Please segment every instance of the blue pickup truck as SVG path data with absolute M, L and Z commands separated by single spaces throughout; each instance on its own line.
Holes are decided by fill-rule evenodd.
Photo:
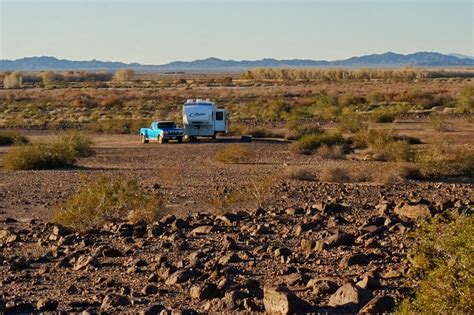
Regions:
M 183 129 L 179 128 L 174 122 L 170 121 L 156 121 L 151 123 L 151 126 L 148 128 L 141 128 L 140 132 L 142 143 L 147 143 L 150 141 L 156 141 L 161 144 L 162 143 L 166 143 L 170 140 L 176 140 L 180 143 L 182 142 L 184 135 Z

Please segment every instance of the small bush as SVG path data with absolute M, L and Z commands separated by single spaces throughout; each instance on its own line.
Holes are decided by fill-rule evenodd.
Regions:
M 389 123 L 394 122 L 395 118 L 395 114 L 392 112 L 386 109 L 382 108 L 377 108 L 371 113 L 370 117 L 373 122 L 380 123 Z
M 284 138 L 284 133 L 273 130 L 268 128 L 262 127 L 259 127 L 255 128 L 248 128 L 243 130 L 243 134 L 246 135 L 251 135 L 255 138 Z
M 473 257 L 474 249 L 474 218 L 470 212 L 462 214 L 454 212 L 449 212 L 422 224 L 413 234 L 419 243 L 411 254 L 411 264 L 410 275 L 413 280 L 418 281 L 418 285 L 415 290 L 414 295 L 404 300 L 398 310 L 399 314 L 416 314 L 430 312 L 450 314 L 470 314 L 474 308 L 473 292 L 474 288 L 474 261 Z
M 419 163 L 421 172 L 424 177 L 431 178 L 467 177 L 471 179 L 474 175 L 474 151 L 471 147 L 461 148 L 450 147 L 445 141 L 441 140 L 431 144 L 427 149 L 418 152 L 415 157 L 415 161 Z
M 96 154 L 95 152 L 91 145 L 92 145 L 92 141 L 88 138 L 82 134 L 78 132 L 70 132 L 60 137 L 59 143 L 70 148 L 73 152 L 72 154 L 76 157 L 90 157 Z
M 123 82 L 129 81 L 133 79 L 135 75 L 135 74 L 134 70 L 130 69 L 119 69 L 121 70 L 117 70 L 114 76 L 114 78 L 116 81 Z
M 338 123 L 337 127 L 340 132 L 345 132 L 356 133 L 367 128 L 366 124 L 365 124 L 360 115 L 354 112 L 349 112 L 347 113 L 342 113 L 338 118 Z
M 314 174 L 309 169 L 301 167 L 289 167 L 284 170 L 283 174 L 283 178 L 295 180 L 308 181 L 314 181 L 316 178 Z
M 26 137 L 22 135 L 17 132 L 11 131 L 1 131 L 0 134 L 0 146 L 20 145 L 29 143 L 29 139 Z
M 292 121 L 287 123 L 286 127 L 287 131 L 285 137 L 286 140 L 297 140 L 307 135 L 315 135 L 323 133 L 323 131 L 319 125 L 315 124 L 302 123 L 297 121 Z
M 34 144 L 17 147 L 12 148 L 5 156 L 4 161 L 4 168 L 12 170 L 22 170 L 45 169 L 51 169 L 60 168 L 73 165 L 77 159 L 69 147 L 56 142 L 57 143 L 43 144 Z
M 340 167 L 325 167 L 321 172 L 319 176 L 319 180 L 323 182 L 338 182 L 340 183 L 349 182 L 353 181 L 348 171 Z
M 50 143 L 42 143 L 26 145 L 12 148 L 5 156 L 4 161 L 4 168 L 12 170 L 52 169 L 71 166 L 75 163 L 78 157 L 88 157 L 94 155 L 95 151 L 90 147 L 90 140 L 78 133 L 69 133 Z
M 83 231 L 99 227 L 107 222 L 121 222 L 126 218 L 132 221 L 137 221 L 144 220 L 150 222 L 156 219 L 164 203 L 162 196 L 155 194 L 151 194 L 143 190 L 135 179 L 124 178 L 112 179 L 108 177 L 103 177 L 91 183 L 84 184 L 77 192 L 64 202 L 57 205 L 54 210 L 54 221 L 59 224 Z
M 225 163 L 247 163 L 252 161 L 256 156 L 255 152 L 250 148 L 244 145 L 238 144 L 231 144 L 227 145 L 216 154 L 215 157 L 216 160 Z
M 474 86 L 470 85 L 469 86 L 465 86 L 461 91 L 458 98 L 457 107 L 458 112 L 463 113 L 473 113 L 474 111 Z
M 353 141 L 356 147 L 364 148 L 368 147 L 374 160 L 387 161 L 408 161 L 413 159 L 414 155 L 413 151 L 407 141 L 398 141 L 396 135 L 394 135 L 392 131 L 384 129 L 372 129 L 364 131 L 358 133 L 354 136 Z
M 337 144 L 341 144 L 344 140 L 340 134 L 334 134 L 322 133 L 320 134 L 312 134 L 306 135 L 297 140 L 290 144 L 289 149 L 292 152 L 303 154 L 313 154 L 317 149 L 323 145 L 329 146 L 333 146 Z

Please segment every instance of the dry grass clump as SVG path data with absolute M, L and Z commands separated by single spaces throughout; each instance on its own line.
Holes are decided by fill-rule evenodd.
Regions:
M 446 132 L 453 131 L 453 124 L 447 121 L 446 117 L 444 115 L 438 114 L 431 114 L 429 119 L 430 126 L 436 131 L 442 132 Z
M 352 178 L 348 170 L 344 168 L 337 166 L 329 166 L 331 167 L 326 167 L 320 172 L 319 176 L 319 180 L 322 182 L 332 182 L 341 183 L 352 182 Z
M 323 158 L 328 159 L 333 159 L 337 160 L 344 159 L 345 157 L 343 150 L 341 145 L 327 146 L 329 145 L 323 144 L 322 146 L 317 149 L 316 154 L 317 155 Z
M 470 85 L 468 85 L 463 88 L 459 94 L 457 101 L 457 108 L 458 112 L 466 114 L 469 113 L 474 113 L 474 86 Z
M 4 161 L 4 168 L 12 170 L 52 169 L 65 167 L 73 165 L 79 157 L 89 157 L 95 154 L 95 151 L 92 149 L 90 140 L 79 133 L 69 133 L 50 143 L 43 143 L 31 144 L 12 148 L 5 156 Z
M 434 218 L 430 221 L 422 223 L 415 231 L 413 236 L 417 239 L 417 246 L 411 251 L 410 256 L 411 267 L 409 275 L 418 284 L 412 295 L 404 300 L 397 310 L 397 314 L 414 314 L 434 311 L 449 314 L 470 314 L 474 308 L 473 290 L 474 268 L 473 254 L 474 250 L 474 219 L 471 209 L 463 213 L 452 210 Z
M 252 137 L 257 138 L 284 138 L 285 136 L 283 132 L 278 131 L 263 127 L 257 127 L 253 128 L 250 128 L 244 129 L 243 133 L 241 134 L 246 135 L 252 135 Z
M 337 119 L 338 125 L 337 124 L 337 129 L 341 132 L 357 133 L 359 131 L 367 129 L 367 126 L 360 114 L 350 111 L 349 112 L 345 112 L 340 115 Z
M 233 164 L 236 163 L 248 163 L 254 160 L 256 156 L 255 151 L 245 145 L 239 144 L 229 144 L 215 154 L 215 159 L 220 162 Z
M 282 177 L 286 179 L 305 181 L 312 181 L 316 180 L 316 176 L 315 175 L 312 171 L 305 167 L 287 167 L 283 172 Z
M 297 140 L 307 135 L 315 135 L 323 133 L 323 132 L 322 128 L 318 125 L 313 123 L 303 123 L 296 121 L 291 121 L 287 123 L 286 128 L 287 131 L 285 135 L 285 139 L 288 140 Z
M 151 194 L 143 190 L 135 179 L 125 178 L 114 179 L 107 177 L 102 177 L 91 183 L 84 184 L 77 192 L 64 202 L 57 205 L 54 210 L 54 221 L 59 224 L 70 227 L 80 231 L 85 231 L 90 229 L 97 228 L 107 222 L 121 222 L 126 218 L 131 221 L 137 221 L 144 220 L 150 222 L 156 219 L 164 203 L 163 197 L 157 194 Z
M 29 143 L 29 139 L 26 137 L 17 132 L 13 131 L 0 131 L 0 146 L 20 145 Z
M 330 147 L 339 144 L 343 142 L 343 137 L 339 134 L 319 133 L 321 134 L 309 134 L 302 137 L 295 141 L 289 145 L 289 150 L 292 152 L 302 154 L 312 154 L 319 148 L 323 145 L 329 146 Z
M 135 76 L 135 74 L 134 70 L 130 69 L 121 69 L 117 70 L 114 76 L 114 80 L 118 81 L 119 82 L 124 82 L 132 80 Z
M 449 146 L 446 141 L 440 140 L 431 144 L 427 149 L 420 151 L 416 154 L 415 161 L 419 164 L 421 173 L 424 177 L 431 178 L 467 177 L 471 179 L 474 175 L 474 149 L 471 147 L 466 147 L 462 148 Z

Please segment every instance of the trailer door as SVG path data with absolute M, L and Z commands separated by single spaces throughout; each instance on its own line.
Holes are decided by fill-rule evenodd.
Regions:
M 222 132 L 226 133 L 227 131 L 227 123 L 226 114 L 225 110 L 221 109 L 219 109 L 215 111 L 215 115 L 214 119 L 215 123 L 215 131 L 218 132 Z

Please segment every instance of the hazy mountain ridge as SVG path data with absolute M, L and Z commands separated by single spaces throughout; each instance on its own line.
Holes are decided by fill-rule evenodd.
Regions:
M 284 67 L 329 67 L 344 67 L 348 68 L 367 67 L 404 67 L 408 66 L 417 67 L 469 67 L 474 66 L 474 61 L 473 57 L 454 54 L 447 55 L 434 52 L 420 52 L 404 55 L 391 52 L 353 57 L 347 59 L 334 61 L 299 59 L 280 60 L 269 58 L 258 60 L 225 60 L 213 57 L 191 61 L 176 61 L 161 65 L 144 65 L 136 63 L 129 63 L 93 60 L 89 61 L 76 61 L 51 57 L 28 57 L 15 60 L 0 60 L 0 71 L 13 70 L 33 71 L 48 70 L 107 70 L 112 71 L 123 68 L 131 68 L 137 71 L 159 72 L 168 71 L 201 71 L 224 70 L 241 70 L 265 67 L 279 68 Z

